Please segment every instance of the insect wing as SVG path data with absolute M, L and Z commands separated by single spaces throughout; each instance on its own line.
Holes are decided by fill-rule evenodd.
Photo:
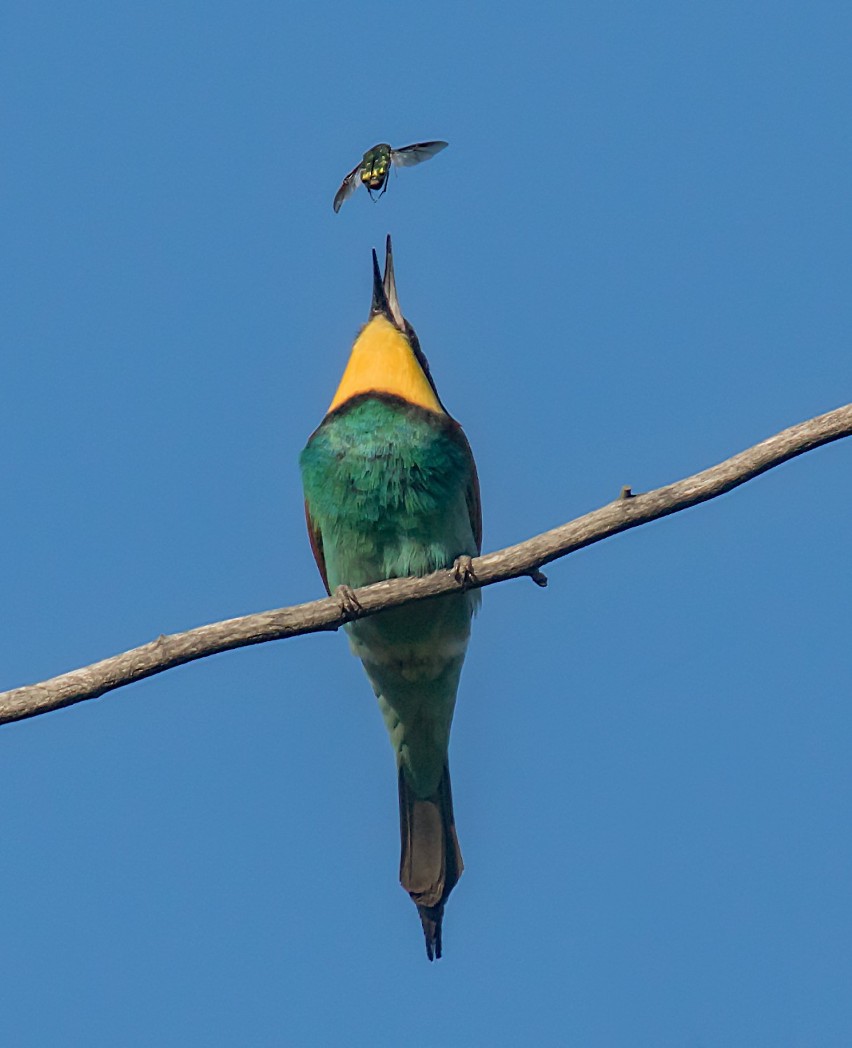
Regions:
M 415 165 L 435 155 L 449 144 L 445 141 L 429 141 L 431 142 L 418 143 L 407 146 L 397 150 L 391 150 L 392 162 L 402 167 Z
M 362 165 L 360 162 L 344 179 L 334 198 L 333 207 L 335 213 L 339 212 L 343 202 L 352 194 L 357 187 L 359 181 L 358 176 Z

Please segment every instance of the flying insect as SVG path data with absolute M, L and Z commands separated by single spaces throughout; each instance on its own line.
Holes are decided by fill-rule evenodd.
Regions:
M 430 141 L 411 145 L 398 149 L 393 149 L 389 144 L 379 143 L 367 151 L 360 162 L 344 179 L 334 198 L 333 207 L 336 214 L 343 203 L 355 190 L 360 182 L 366 186 L 372 200 L 376 200 L 386 191 L 388 178 L 391 166 L 413 166 L 435 155 L 449 144 L 444 141 Z M 374 197 L 373 192 L 378 192 L 378 196 Z

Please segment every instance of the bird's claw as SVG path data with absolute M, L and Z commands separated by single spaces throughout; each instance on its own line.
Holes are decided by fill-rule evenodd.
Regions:
M 470 584 L 476 581 L 476 577 L 472 563 L 472 558 L 468 555 L 460 555 L 454 562 L 452 571 L 454 579 L 463 589 L 467 588 Z
M 348 586 L 341 584 L 335 590 L 333 595 L 343 615 L 348 619 L 355 618 L 363 609 L 353 590 Z

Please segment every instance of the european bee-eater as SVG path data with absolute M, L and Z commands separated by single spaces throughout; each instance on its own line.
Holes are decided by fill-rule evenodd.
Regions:
M 351 598 L 350 589 L 390 578 L 423 575 L 455 565 L 462 574 L 481 547 L 481 509 L 476 469 L 467 438 L 440 400 L 416 334 L 400 310 L 395 283 L 391 242 L 388 236 L 383 279 L 373 251 L 373 297 L 369 320 L 358 335 L 341 381 L 323 421 L 310 438 L 300 458 L 308 529 L 315 557 L 328 593 L 338 593 L 344 606 Z M 447 749 L 457 690 L 479 590 L 465 590 L 392 610 L 346 624 L 352 652 L 361 659 L 378 700 L 396 757 L 401 831 L 400 881 L 418 908 L 430 960 L 441 956 L 443 908 L 463 869 L 454 821 Z

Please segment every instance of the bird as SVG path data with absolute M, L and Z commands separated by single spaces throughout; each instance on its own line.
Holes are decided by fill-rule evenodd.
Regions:
M 444 408 L 414 329 L 401 312 L 396 287 L 391 239 L 387 237 L 384 276 L 373 249 L 373 290 L 369 318 L 355 340 L 344 374 L 323 420 L 299 456 L 309 537 L 324 586 L 354 618 L 345 625 L 352 653 L 360 658 L 378 702 L 396 759 L 401 841 L 400 882 L 418 908 L 429 961 L 441 956 L 444 907 L 464 868 L 454 818 L 448 756 L 451 724 L 473 616 L 481 602 L 471 562 L 481 551 L 482 523 L 479 484 L 471 447 L 460 425 Z M 439 569 L 452 569 L 459 583 L 459 591 L 358 619 L 355 588 L 391 578 L 427 575 Z
M 391 165 L 402 166 L 414 166 L 435 155 L 449 144 L 445 141 L 432 141 L 417 143 L 396 150 L 386 143 L 380 143 L 372 147 L 363 156 L 361 161 L 347 174 L 334 197 L 333 208 L 336 214 L 345 200 L 354 192 L 360 182 L 365 185 L 371 198 L 377 200 L 386 191 Z M 378 191 L 378 197 L 373 197 L 373 191 Z

